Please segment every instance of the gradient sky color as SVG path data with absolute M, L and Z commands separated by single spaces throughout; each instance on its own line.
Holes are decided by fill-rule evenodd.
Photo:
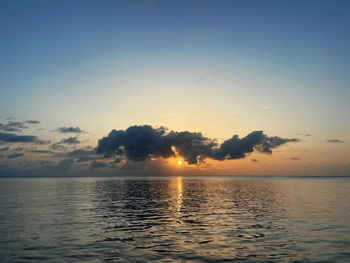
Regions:
M 221 142 L 237 134 L 242 137 L 255 130 L 262 130 L 268 135 L 289 138 L 299 138 L 300 142 L 281 146 L 271 156 L 255 153 L 242 160 L 210 161 L 204 166 L 178 168 L 168 164 L 177 173 L 295 175 L 348 175 L 350 171 L 350 103 L 350 30 L 350 1 L 162 1 L 158 0 L 133 1 L 0 1 L 0 84 L 1 90 L 0 103 L 1 123 L 12 121 L 39 120 L 41 124 L 20 132 L 56 142 L 69 136 L 52 132 L 59 127 L 78 127 L 87 132 L 79 135 L 81 143 L 72 147 L 96 147 L 98 139 L 106 135 L 113 129 L 125 129 L 130 126 L 148 124 L 156 127 L 167 126 L 170 130 L 200 132 Z M 10 149 L 0 157 L 0 175 L 25 169 L 23 163 L 44 158 L 29 152 L 29 148 L 15 151 L 21 145 L 3 144 Z M 6 158 L 17 151 L 25 154 L 16 158 Z M 44 157 L 59 162 L 57 155 Z M 44 150 L 47 146 L 32 146 Z M 112 168 L 105 173 L 114 173 Z M 161 163 L 165 160 L 154 160 Z

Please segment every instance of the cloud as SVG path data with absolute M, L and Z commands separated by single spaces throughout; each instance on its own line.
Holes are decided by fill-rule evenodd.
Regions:
M 8 132 L 20 132 L 24 129 L 26 129 L 30 127 L 26 124 L 39 124 L 40 122 L 41 121 L 33 120 L 28 120 L 20 122 L 10 121 L 7 123 L 6 124 L 0 123 L 0 130 Z
M 118 164 L 122 162 L 122 159 L 120 158 L 115 158 L 114 163 Z
M 0 151 L 8 151 L 9 149 L 9 147 L 3 147 L 5 148 L 0 148 Z
M 254 162 L 258 162 L 258 160 L 254 158 L 250 161 Z
M 337 139 L 330 139 L 326 141 L 329 143 L 344 143 L 344 141 Z
M 92 161 L 97 159 L 101 159 L 104 157 L 100 157 L 102 156 L 96 154 L 95 150 L 76 149 L 72 151 L 63 153 L 58 153 L 54 156 L 57 157 L 61 158 L 64 157 L 68 157 L 75 160 L 79 163 L 84 162 Z
M 70 144 L 68 145 L 75 144 L 80 144 L 80 142 L 77 136 L 75 137 L 71 137 L 64 139 L 63 139 L 58 143 L 63 144 Z
M 75 137 L 71 137 L 63 139 L 60 141 L 55 143 L 50 146 L 50 149 L 56 150 L 60 150 L 65 151 L 67 149 L 64 145 L 63 147 L 64 144 L 70 145 L 74 145 L 82 143 L 79 140 L 77 136 Z
M 55 130 L 56 131 L 59 133 L 73 133 L 80 134 L 85 132 L 78 127 L 60 127 Z
M 68 148 L 63 145 L 56 143 L 53 144 L 48 147 L 53 150 L 66 151 L 67 149 Z
M 291 157 L 291 160 L 297 161 L 301 159 L 296 157 Z
M 170 133 L 165 136 L 167 142 L 170 146 L 174 146 L 179 155 L 183 157 L 187 162 L 189 164 L 197 164 L 199 156 L 206 157 L 213 156 L 214 154 L 213 150 L 217 145 L 216 141 L 203 136 L 201 133 L 191 132 L 186 131 L 184 132 L 175 132 L 171 131 Z M 174 152 L 172 150 L 172 154 L 167 153 L 166 155 L 161 157 L 169 158 L 168 157 L 174 156 Z
M 129 160 L 138 160 L 140 161 L 148 159 L 152 156 L 157 157 L 162 157 L 166 158 L 172 156 L 175 154 L 172 149 L 170 144 L 165 135 L 166 129 L 162 127 L 155 129 L 150 126 L 147 125 L 143 126 L 132 126 L 125 130 L 112 130 L 108 136 L 99 140 L 97 149 L 97 153 L 102 153 L 107 155 L 111 154 L 124 155 L 124 153 Z
M 306 132 L 298 132 L 297 135 L 308 137 L 312 136 L 313 135 Z
M 51 143 L 51 141 L 49 140 L 39 140 L 34 143 L 41 145 L 46 145 Z
M 58 162 L 58 168 L 61 169 L 65 170 L 70 168 L 74 162 L 74 160 L 70 158 L 66 158 L 68 159 L 64 159 Z
M 0 132 L 0 141 L 10 143 L 27 143 L 44 144 L 48 144 L 51 142 L 49 141 L 39 140 L 37 136 L 25 135 L 18 135 L 10 133 L 4 133 Z
M 19 132 L 23 130 L 21 129 L 25 129 L 29 128 L 26 124 L 26 122 L 15 122 L 11 121 L 6 124 L 4 124 L 0 123 L 0 130 L 8 132 Z
M 7 155 L 8 156 L 6 157 L 11 159 L 21 157 L 25 155 L 22 153 L 15 153 Z
M 26 123 L 33 124 L 40 124 L 40 121 L 36 120 L 27 120 Z
M 78 149 L 68 153 L 66 154 L 71 157 L 76 159 L 77 162 L 85 162 L 95 160 L 99 158 L 99 156 L 97 156 L 94 150 L 90 150 Z
M 287 139 L 276 136 L 270 137 L 264 135 L 262 131 L 257 131 L 259 132 L 252 132 L 251 134 L 255 133 L 259 133 L 263 138 L 262 138 L 260 143 L 255 146 L 258 151 L 263 153 L 270 154 L 272 153 L 272 149 L 276 148 L 281 145 L 291 142 L 299 142 L 299 140 L 295 138 Z M 247 138 L 249 136 L 248 134 Z
M 27 152 L 33 153 L 44 154 L 51 154 L 55 152 L 48 150 L 44 150 L 32 149 Z
M 101 168 L 107 167 L 108 165 L 104 162 L 100 162 L 95 160 L 91 162 L 90 165 L 90 169 Z
M 24 147 L 15 147 L 17 148 L 12 148 L 12 151 L 25 151 L 28 149 Z
M 261 131 L 255 131 L 249 134 L 245 138 L 240 138 L 236 135 L 219 145 L 216 140 L 205 137 L 199 132 L 192 132 L 186 131 L 180 132 L 170 131 L 169 133 L 165 127 L 155 128 L 148 125 L 142 126 L 132 126 L 124 130 L 112 130 L 108 136 L 99 140 L 96 150 L 97 154 L 103 154 L 107 157 L 116 156 L 122 156 L 129 160 L 138 161 L 142 161 L 159 157 L 166 158 L 173 157 L 177 154 L 184 158 L 188 164 L 196 164 L 201 160 L 205 161 L 205 158 L 210 158 L 221 161 L 229 159 L 238 159 L 245 158 L 246 155 L 256 151 L 267 154 L 271 154 L 273 149 L 290 142 L 297 142 L 298 140 L 294 138 L 290 139 L 285 139 L 277 136 L 271 137 L 267 136 Z

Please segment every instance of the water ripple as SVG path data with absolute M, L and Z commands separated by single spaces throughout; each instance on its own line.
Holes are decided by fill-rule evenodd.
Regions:
M 349 179 L 310 180 L 298 179 L 274 179 L 204 178 L 180 178 L 101 178 L 1 179 L 0 190 L 0 254 L 2 262 L 150 262 L 171 262 L 175 261 L 210 262 L 345 262 L 350 258 L 350 198 L 349 193 L 350 183 Z

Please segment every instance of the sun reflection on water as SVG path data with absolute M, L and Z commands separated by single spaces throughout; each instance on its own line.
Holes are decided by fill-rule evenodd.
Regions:
M 182 177 L 177 177 L 177 197 L 176 206 L 177 216 L 180 217 L 181 215 L 181 210 L 183 202 L 183 192 Z M 182 223 L 181 220 L 178 219 L 178 222 L 181 223 Z

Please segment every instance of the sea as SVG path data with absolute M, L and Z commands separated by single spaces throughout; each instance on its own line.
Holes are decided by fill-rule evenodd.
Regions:
M 135 177 L 21 178 L 0 178 L 0 262 L 168 262 L 350 262 L 350 177 L 242 177 L 204 176 L 180 177 L 139 177 Z

